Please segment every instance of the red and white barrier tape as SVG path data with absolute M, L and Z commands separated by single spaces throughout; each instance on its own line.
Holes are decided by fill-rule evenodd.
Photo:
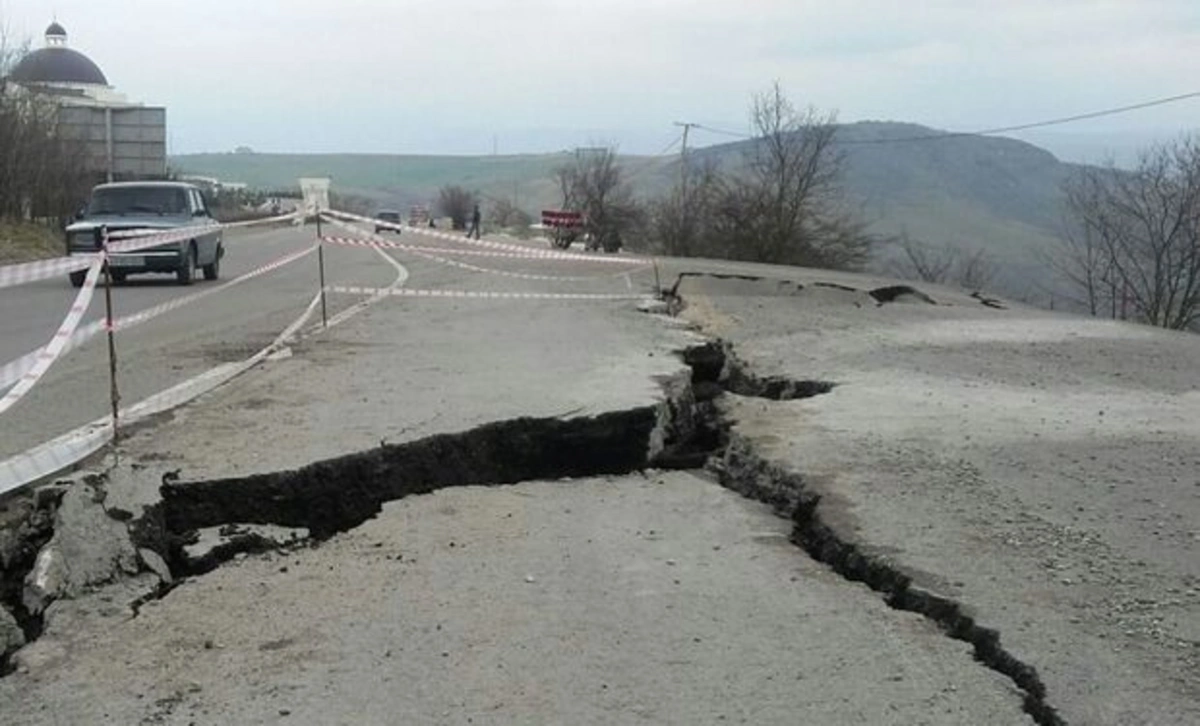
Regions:
M 204 223 L 173 227 L 123 229 L 109 230 L 108 235 L 109 241 L 141 238 L 185 238 L 200 234 L 207 234 L 222 228 L 219 223 Z
M 192 238 L 198 234 L 209 234 L 222 229 L 243 227 L 280 222 L 295 218 L 294 213 L 265 219 L 219 225 L 195 225 L 167 230 L 151 229 L 117 230 L 108 233 L 108 251 L 113 254 L 126 253 Z M 21 285 L 59 276 L 89 268 L 97 253 L 84 253 L 76 255 L 16 264 L 0 266 L 0 289 Z
M 449 266 L 473 272 L 490 274 L 517 279 L 543 281 L 568 282 L 589 281 L 625 275 L 642 270 L 645 266 L 602 275 L 586 276 L 562 276 L 525 273 L 482 267 L 459 261 L 445 258 L 436 255 L 410 250 L 412 254 Z
M 72 306 L 58 329 L 47 345 L 42 348 L 35 363 L 0 400 L 0 415 L 18 402 L 41 378 L 62 353 L 90 304 L 102 266 L 103 258 L 97 258 L 92 264 Z
M 493 274 L 518 279 L 559 282 L 589 281 L 625 275 L 642 270 L 649 265 L 633 269 L 599 275 L 573 276 L 532 274 L 481 267 L 439 256 L 433 253 L 465 253 L 528 260 L 528 256 L 505 252 L 495 252 L 480 250 L 460 250 L 437 248 L 428 248 L 389 241 L 379 236 L 332 217 L 330 223 L 352 231 L 367 235 L 371 240 L 341 237 L 321 236 L 322 241 L 345 246 L 356 246 L 381 247 L 401 250 L 446 265 L 474 272 Z
M 246 220 L 235 222 L 221 223 L 222 228 L 228 229 L 232 229 L 292 221 L 298 218 L 299 213 L 294 212 L 266 218 Z
M 605 256 L 590 254 L 576 254 L 535 249 L 522 245 L 496 242 L 489 240 L 478 240 L 460 235 L 400 224 L 389 223 L 363 216 L 337 210 L 326 210 L 321 213 L 328 219 L 335 217 L 366 223 L 386 228 L 410 232 L 415 234 L 429 236 L 448 241 L 521 254 L 532 258 L 549 259 L 560 259 L 597 262 L 609 264 L 645 264 L 648 260 L 631 256 Z
M 555 300 L 621 300 L 644 299 L 645 295 L 589 293 L 548 293 L 425 289 L 397 288 L 392 289 L 350 286 L 332 286 L 327 289 L 332 293 L 362 295 L 375 295 L 428 298 L 488 299 Z
M 98 257 L 96 251 L 69 256 L 12 265 L 0 266 L 0 289 L 26 284 L 67 274 L 89 268 Z M 164 244 L 164 240 L 157 237 L 134 238 L 110 242 L 108 246 L 110 253 L 125 253 Z
M 322 236 L 323 240 L 332 244 L 347 246 L 358 246 L 373 247 L 434 254 L 446 254 L 527 260 L 532 259 L 530 255 L 508 252 L 463 248 L 429 247 L 395 242 L 336 219 L 329 219 L 330 223 L 341 226 L 356 233 L 366 235 L 369 239 L 329 236 Z
M 114 320 L 114 330 L 123 331 L 179 308 L 184 307 L 212 295 L 223 292 L 235 286 L 280 268 L 313 253 L 318 248 L 315 244 L 304 249 L 281 257 L 218 286 L 205 289 Z M 0 367 L 0 391 L 13 384 L 34 367 L 41 356 L 42 349 L 37 349 Z M 83 344 L 105 330 L 105 321 L 98 320 L 78 328 L 70 337 L 64 349 L 64 353 Z
M 74 272 L 89 268 L 95 260 L 94 254 L 85 256 L 62 257 L 4 266 L 0 267 L 0 289 L 8 287 L 21 285 L 49 278 L 62 276 Z
M 13 265 L 0 266 L 0 289 L 16 286 L 51 278 L 88 268 L 98 257 L 97 251 Z M 133 237 L 109 242 L 107 246 L 110 253 L 125 253 L 144 249 L 192 237 L 193 230 L 186 233 L 173 236 L 161 235 Z
M 0 462 L 0 496 L 59 472 L 98 451 L 112 439 L 112 416 L 105 416 L 37 447 Z M 320 294 L 316 293 L 301 316 L 284 330 L 271 344 L 243 362 L 224 364 L 132 405 L 121 409 L 118 417 L 128 425 L 181 405 L 209 391 L 241 374 L 287 343 L 313 315 L 320 302 Z

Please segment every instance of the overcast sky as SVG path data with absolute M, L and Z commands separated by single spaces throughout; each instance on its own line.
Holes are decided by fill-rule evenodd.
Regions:
M 262 151 L 339 151 L 429 153 L 491 153 L 494 137 L 501 153 L 548 151 L 599 141 L 617 142 L 625 153 L 655 153 L 677 138 L 676 119 L 744 131 L 748 97 L 777 79 L 796 102 L 838 111 L 841 121 L 876 119 L 912 121 L 943 129 L 971 130 L 1065 115 L 1200 90 L 1200 0 L 468 0 L 0 0 L 0 13 L 11 37 L 39 45 L 54 14 L 70 33 L 70 45 L 96 60 L 114 86 L 135 100 L 168 107 L 171 152 L 224 151 L 243 144 Z M 1107 144 L 1115 151 L 1154 136 L 1173 136 L 1200 126 L 1199 100 L 1024 135 L 1066 156 L 1097 154 Z M 696 131 L 696 143 L 716 143 L 722 138 Z

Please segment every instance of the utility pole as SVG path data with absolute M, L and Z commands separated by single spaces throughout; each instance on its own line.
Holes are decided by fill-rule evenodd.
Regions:
M 683 238 L 684 253 L 691 248 L 692 242 L 689 223 L 688 178 L 687 144 L 691 128 L 700 126 L 696 123 L 676 121 L 674 125 L 683 128 L 680 163 L 680 228 Z
M 683 128 L 681 151 L 681 184 L 682 196 L 686 199 L 687 187 L 687 147 L 689 135 L 691 128 L 699 127 L 700 124 L 688 122 L 677 122 L 673 125 Z

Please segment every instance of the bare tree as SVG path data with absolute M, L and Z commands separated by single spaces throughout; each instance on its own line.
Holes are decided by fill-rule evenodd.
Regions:
M 685 169 L 686 180 L 676 185 L 669 194 L 653 202 L 650 209 L 652 233 L 660 251 L 675 256 L 688 256 L 721 254 L 720 250 L 714 249 L 714 236 L 712 232 L 718 223 L 714 218 L 714 211 L 718 208 L 724 182 L 716 166 L 712 164 L 706 164 L 697 170 Z
M 938 284 L 954 284 L 967 289 L 978 291 L 988 286 L 996 276 L 996 267 L 991 257 L 982 248 L 972 251 L 949 243 L 936 246 L 914 239 L 906 232 L 902 232 L 899 236 L 890 241 L 900 247 L 904 257 L 891 265 L 891 272 L 900 277 Z
M 447 185 L 440 188 L 437 204 L 438 213 L 443 216 L 449 216 L 452 221 L 452 229 L 457 230 L 466 229 L 467 221 L 470 217 L 477 202 L 477 196 L 458 185 Z
M 1068 303 L 1085 310 L 1093 316 L 1109 315 L 1116 319 L 1117 311 L 1109 306 L 1117 300 L 1113 290 L 1114 277 L 1109 259 L 1097 229 L 1084 218 L 1074 220 L 1069 218 L 1064 221 L 1060 244 L 1043 255 L 1043 260 L 1075 295 L 1065 295 Z M 1064 186 L 1067 209 L 1090 209 L 1100 202 L 1096 194 L 1099 188 L 1091 182 L 1091 175 L 1082 174 L 1069 179 Z
M 66 136 L 58 122 L 58 107 L 50 97 L 8 81 L 8 76 L 14 64 L 27 51 L 27 45 L 13 47 L 5 31 L 0 26 L 0 217 L 16 220 L 32 220 L 58 228 L 83 201 L 93 180 L 87 170 L 84 141 Z
M 527 229 L 533 222 L 531 215 L 516 205 L 512 199 L 506 198 L 494 199 L 488 212 L 488 223 L 495 227 L 503 229 Z
M 602 147 L 578 152 L 573 163 L 561 167 L 555 171 L 555 178 L 562 194 L 564 209 L 584 212 L 585 228 L 595 246 L 603 247 L 606 251 L 615 252 L 622 247 L 627 237 L 639 227 L 643 219 L 642 210 L 634 198 L 631 186 L 625 179 L 614 147 Z
M 897 276 L 937 284 L 944 283 L 949 277 L 955 265 L 957 256 L 955 249 L 948 246 L 934 247 L 914 239 L 906 232 L 902 232 L 894 241 L 900 248 L 904 255 L 901 261 L 893 265 L 893 271 Z
M 560 209 L 574 211 L 582 211 L 582 201 L 577 198 L 578 190 L 577 179 L 578 175 L 577 164 L 565 164 L 556 168 L 553 173 L 555 183 L 558 189 L 561 200 Z
M 724 256 L 764 262 L 854 269 L 866 264 L 874 240 L 865 231 L 865 225 L 846 209 L 841 186 L 845 156 L 835 148 L 836 116 L 811 109 L 798 112 L 776 82 L 770 90 L 753 98 L 750 115 L 756 138 L 749 143 L 743 170 L 726 179 L 716 205 L 713 231 Z
M 973 252 L 960 254 L 955 273 L 955 282 L 961 287 L 975 291 L 979 291 L 989 286 L 996 275 L 996 267 L 992 260 L 983 249 L 978 249 Z
M 1187 329 L 1200 320 L 1200 140 L 1194 137 L 1152 147 L 1141 154 L 1134 170 L 1119 170 L 1110 162 L 1105 168 L 1083 168 L 1066 184 L 1068 216 L 1072 224 L 1059 253 L 1061 275 L 1084 295 L 1092 312 L 1107 306 L 1106 314 L 1172 329 Z

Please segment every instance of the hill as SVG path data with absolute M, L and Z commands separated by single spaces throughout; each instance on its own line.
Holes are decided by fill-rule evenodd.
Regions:
M 950 135 L 918 125 L 888 122 L 862 122 L 842 126 L 837 140 L 847 155 L 846 190 L 849 200 L 861 210 L 874 232 L 889 237 L 906 231 L 911 237 L 936 245 L 950 244 L 966 249 L 984 249 L 1003 269 L 998 286 L 1010 294 L 1024 294 L 1029 287 L 1047 284 L 1038 252 L 1054 244 L 1060 223 L 1061 183 L 1073 167 L 1034 145 L 1008 138 Z M 556 206 L 557 190 L 552 179 L 553 170 L 571 159 L 570 153 L 491 156 L 444 156 L 327 154 L 319 155 L 242 153 L 185 155 L 172 158 L 172 165 L 181 171 L 271 188 L 292 186 L 300 176 L 330 176 L 339 191 L 366 196 L 385 206 L 430 202 L 444 184 L 460 184 L 492 198 L 508 198 L 529 211 Z M 625 156 L 621 159 L 640 196 L 653 197 L 665 191 L 678 178 L 678 157 Z M 696 149 L 693 158 L 698 162 L 712 161 L 726 167 L 737 165 L 750 141 L 742 141 Z

